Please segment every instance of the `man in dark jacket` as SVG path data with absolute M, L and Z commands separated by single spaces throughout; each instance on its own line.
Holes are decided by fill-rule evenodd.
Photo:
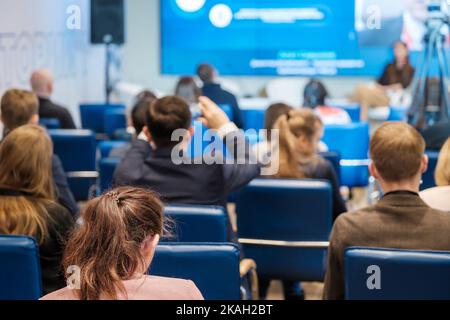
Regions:
M 197 70 L 197 74 L 203 84 L 202 91 L 203 95 L 207 97 L 217 104 L 220 105 L 228 105 L 232 109 L 233 117 L 233 121 L 238 128 L 244 128 L 244 124 L 242 112 L 238 104 L 236 97 L 231 93 L 223 89 L 220 84 L 216 83 L 217 72 L 214 67 L 208 64 L 200 64 Z
M 47 119 L 49 118 L 58 119 L 60 123 L 61 129 L 76 129 L 73 119 L 70 113 L 66 108 L 54 103 L 50 99 L 53 92 L 53 78 L 51 73 L 47 70 L 37 70 L 33 72 L 30 80 L 33 91 L 38 97 L 39 101 L 39 117 L 42 119 Z

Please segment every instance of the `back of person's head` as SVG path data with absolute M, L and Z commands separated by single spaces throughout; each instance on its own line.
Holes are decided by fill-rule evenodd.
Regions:
M 153 92 L 149 90 L 145 90 L 141 92 L 136 96 L 135 101 L 136 103 L 140 101 L 141 100 L 148 99 L 152 99 L 156 100 L 157 98 L 156 94 Z
M 197 75 L 204 84 L 206 84 L 213 83 L 216 75 L 216 72 L 215 68 L 211 65 L 206 63 L 204 64 L 200 64 L 197 68 Z
M 320 121 L 311 109 L 301 109 L 299 110 L 293 110 L 284 115 L 280 116 L 276 123 L 274 128 L 279 130 L 279 146 L 280 168 L 278 176 L 286 178 L 305 178 L 305 174 L 302 172 L 300 163 L 303 158 L 309 158 L 313 159 L 317 149 L 317 144 L 320 139 L 319 135 L 320 131 L 318 124 Z
M 134 105 L 131 111 L 131 121 L 133 126 L 135 130 L 136 135 L 139 135 L 143 130 L 146 125 L 146 116 L 150 106 L 153 102 L 157 99 L 155 95 L 151 94 L 143 94 L 138 96 Z
M 171 147 L 179 143 L 178 141 L 172 141 L 172 135 L 175 130 L 180 129 L 184 129 L 188 130 L 191 126 L 192 116 L 189 106 L 185 100 L 181 98 L 173 96 L 168 96 L 154 101 L 150 106 L 147 112 L 146 119 L 147 117 L 146 123 L 147 127 L 153 141 L 157 147 Z
M 288 114 L 290 111 L 294 109 L 294 108 L 286 104 L 282 103 L 275 103 L 277 104 L 273 104 L 266 110 L 265 114 L 264 127 L 266 130 L 270 130 L 274 128 L 276 122 L 279 118 L 280 116 Z
M 32 74 L 30 80 L 31 87 L 34 93 L 35 93 L 39 96 L 45 97 L 49 97 L 52 94 L 53 90 L 53 76 L 49 70 L 43 69 L 38 69 L 40 70 L 35 70 Z
M 419 174 L 424 156 L 425 148 L 425 141 L 415 128 L 405 123 L 399 122 L 389 122 L 382 125 L 374 134 L 370 143 L 370 156 L 376 170 L 382 179 L 387 182 L 403 182 L 408 181 L 414 178 Z
M 323 83 L 315 79 L 311 79 L 304 89 L 304 107 L 314 108 L 325 105 L 325 101 L 328 96 L 328 92 Z
M 55 200 L 51 161 L 52 153 L 52 143 L 44 129 L 36 125 L 24 125 L 12 131 L 0 145 L 0 188 L 8 191 L 12 195 L 3 197 L 0 201 L 0 233 L 34 236 L 42 244 L 47 236 L 47 226 L 48 214 L 44 205 Z
M 6 91 L 2 98 L 0 103 L 1 117 L 6 133 L 31 122 L 38 122 L 38 116 L 39 102 L 35 94 L 26 90 L 12 89 L 7 91 Z
M 175 91 L 175 95 L 181 98 L 185 99 L 188 104 L 198 103 L 198 99 L 201 95 L 201 91 L 192 77 L 181 77 L 177 83 Z
M 440 153 L 437 165 L 435 175 L 436 184 L 439 186 L 450 186 L 450 138 L 448 138 L 448 139 L 442 148 L 440 152 Z
M 118 299 L 118 292 L 127 297 L 127 295 L 123 282 L 145 274 L 152 260 L 153 254 L 160 237 L 165 233 L 163 204 L 156 194 L 146 189 L 127 187 L 120 187 L 90 201 L 82 208 L 81 213 L 82 224 L 72 233 L 66 246 L 63 262 L 66 271 L 69 266 L 77 266 L 81 269 L 80 289 L 75 292 L 81 300 Z

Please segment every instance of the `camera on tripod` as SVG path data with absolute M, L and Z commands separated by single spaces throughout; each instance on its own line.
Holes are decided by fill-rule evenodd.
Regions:
M 428 10 L 428 18 L 426 22 L 427 31 L 423 41 L 424 47 L 417 68 L 412 87 L 413 101 L 408 114 L 408 122 L 421 130 L 438 123 L 448 122 L 450 118 L 450 106 L 449 87 L 450 89 L 449 50 L 448 39 L 450 23 L 450 0 L 428 0 L 427 4 Z M 437 73 L 434 69 L 437 61 Z

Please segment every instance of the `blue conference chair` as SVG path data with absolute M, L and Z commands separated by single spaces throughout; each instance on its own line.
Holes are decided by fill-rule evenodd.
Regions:
M 91 188 L 97 183 L 98 173 L 96 167 L 96 141 L 95 134 L 89 130 L 48 130 L 49 134 L 54 144 L 54 152 L 61 159 L 63 166 L 68 178 L 69 185 L 77 201 L 84 201 L 89 199 Z
M 61 127 L 59 119 L 53 118 L 42 118 L 39 120 L 39 124 L 44 127 L 48 129 L 60 129 Z
M 244 129 L 246 130 L 250 129 L 254 129 L 258 131 L 264 128 L 264 124 L 265 110 L 257 109 L 248 109 L 246 110 L 242 110 L 243 117 L 244 123 Z
M 429 158 L 429 162 L 427 171 L 423 174 L 422 179 L 422 183 L 420 187 L 422 191 L 423 190 L 430 188 L 432 188 L 436 186 L 435 177 L 435 171 L 436 169 L 439 156 L 439 152 L 427 151 L 426 154 L 427 154 Z
M 102 193 L 107 190 L 111 189 L 113 187 L 112 182 L 114 173 L 116 169 L 116 168 L 121 161 L 121 159 L 117 158 L 105 158 L 100 160 L 99 165 L 100 187 Z
M 359 104 L 345 104 L 347 105 L 341 104 L 343 105 L 334 105 L 334 107 L 337 107 L 346 111 L 349 115 L 353 123 L 356 123 L 361 121 L 361 108 Z
M 265 278 L 296 281 L 323 281 L 325 270 L 326 252 L 329 244 L 328 240 L 332 225 L 332 189 L 328 182 L 312 180 L 256 179 L 238 193 L 236 206 L 239 240 L 247 257 L 255 260 L 258 267 L 258 274 Z
M 165 214 L 173 221 L 174 225 L 172 232 L 172 236 L 167 238 L 168 241 L 185 242 L 227 242 L 227 226 L 228 222 L 227 214 L 224 208 L 213 206 L 177 205 L 169 206 L 171 205 L 165 207 Z
M 234 121 L 234 114 L 233 110 L 230 105 L 226 104 L 222 104 L 218 106 L 227 114 L 228 118 L 232 121 Z
M 88 129 L 93 131 L 98 134 L 105 134 L 105 115 L 107 111 L 116 110 L 125 112 L 125 106 L 121 104 L 80 104 L 80 111 L 81 121 L 83 129 Z
M 410 108 L 404 107 L 390 107 L 389 116 L 387 120 L 388 121 L 406 121 L 407 117 L 407 113 L 409 109 Z
M 236 245 L 215 243 L 214 244 L 202 243 L 165 243 L 158 246 L 151 266 L 148 271 L 150 275 L 170 277 L 192 280 L 196 285 L 207 300 L 238 300 L 241 298 L 240 287 L 241 283 L 240 272 L 239 250 Z
M 127 127 L 127 121 L 125 109 L 110 109 L 105 111 L 104 118 L 104 128 L 105 132 L 111 139 L 115 138 L 117 132 L 120 130 L 124 131 Z
M 345 283 L 346 299 L 354 300 L 450 300 L 450 252 L 420 251 L 356 247 L 345 250 Z
M 370 138 L 369 133 L 369 125 L 366 123 L 354 123 L 346 125 L 333 125 L 325 126 L 325 134 L 323 140 L 328 146 L 330 151 L 334 151 L 339 153 L 341 157 L 341 184 L 350 187 L 364 187 L 368 185 L 369 176 L 368 169 L 368 160 L 369 142 Z
M 0 235 L 0 300 L 38 300 L 42 295 L 41 273 L 38 246 L 34 239 L 22 236 Z
M 112 150 L 117 148 L 122 147 L 128 144 L 130 142 L 124 141 L 100 141 L 98 144 L 98 150 L 99 148 L 101 158 L 106 158 L 110 157 L 110 154 Z

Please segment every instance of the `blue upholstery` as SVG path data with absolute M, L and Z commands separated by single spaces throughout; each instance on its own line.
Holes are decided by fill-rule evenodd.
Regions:
M 61 125 L 59 119 L 55 118 L 40 118 L 39 123 L 42 126 L 48 129 L 60 129 L 61 127 Z
M 207 300 L 240 300 L 240 279 L 239 262 L 240 264 L 239 250 L 236 245 L 229 244 L 187 243 L 168 243 L 159 245 L 156 251 L 154 259 L 149 271 L 150 275 L 170 277 L 192 280 L 196 285 Z
M 165 211 L 166 216 L 172 219 L 174 223 L 173 236 L 166 240 L 181 242 L 227 242 L 227 214 L 224 208 L 212 206 L 175 205 L 173 206 L 166 206 Z
M 367 186 L 369 176 L 367 163 L 369 146 L 369 125 L 366 123 L 354 123 L 346 125 L 330 125 L 325 126 L 325 134 L 323 140 L 327 145 L 330 151 L 335 151 L 339 153 L 341 157 L 341 184 L 350 187 Z
M 39 249 L 34 239 L 28 237 L 20 236 L 0 235 L 0 300 L 38 300 L 42 295 L 41 274 L 39 256 Z
M 115 134 L 118 130 L 125 130 L 127 126 L 127 119 L 125 111 L 125 109 L 110 109 L 105 111 L 104 118 L 104 128 L 105 132 L 110 138 L 114 138 Z
M 100 160 L 99 164 L 100 184 L 101 192 L 103 192 L 112 188 L 112 182 L 114 173 L 116 168 L 121 161 L 121 159 L 117 158 L 105 158 Z
M 352 300 L 412 300 L 421 299 L 446 300 L 450 299 L 450 252 L 413 251 L 409 250 L 382 249 L 368 248 L 348 248 L 345 252 L 345 278 L 346 298 Z M 373 275 L 373 271 L 368 272 L 368 266 L 379 266 L 381 290 L 369 290 L 367 284 L 369 276 Z
M 105 125 L 104 127 L 105 119 L 105 115 L 106 111 L 111 110 L 120 110 L 125 111 L 125 106 L 121 104 L 109 104 L 111 105 L 103 104 L 80 104 L 80 113 L 82 126 L 84 129 L 88 129 L 93 131 L 96 133 L 105 133 Z
M 258 179 L 252 182 L 238 193 L 236 206 L 239 237 L 243 246 L 245 256 L 255 260 L 258 266 L 258 274 L 267 278 L 287 280 L 322 281 L 324 276 L 326 255 L 326 248 L 313 248 L 282 246 L 273 246 L 258 244 L 245 244 L 241 239 L 252 239 L 294 242 L 328 242 L 332 224 L 332 189 L 328 182 L 313 180 Z
M 258 131 L 264 128 L 264 124 L 265 110 L 257 109 L 248 109 L 246 110 L 242 110 L 242 112 L 244 120 L 244 129 L 246 130 L 250 129 L 254 129 Z
M 390 107 L 390 111 L 389 116 L 387 120 L 390 121 L 406 121 L 407 117 L 407 113 L 409 109 L 410 108 L 404 107 Z
M 429 159 L 428 167 L 427 171 L 423 174 L 422 179 L 422 183 L 420 187 L 422 191 L 423 190 L 430 188 L 432 188 L 436 186 L 435 177 L 435 171 L 436 169 L 439 156 L 439 152 L 427 151 L 426 154 L 428 155 Z
M 233 110 L 230 105 L 226 104 L 220 104 L 219 107 L 227 114 L 228 118 L 232 121 L 234 121 L 234 115 Z
M 352 104 L 350 105 L 346 105 L 336 106 L 346 111 L 349 115 L 352 121 L 352 122 L 357 123 L 361 121 L 361 108 L 359 104 Z
M 114 149 L 127 145 L 129 143 L 126 141 L 101 141 L 98 143 L 98 147 L 100 151 L 100 154 L 101 158 L 108 158 L 110 154 L 110 152 Z
M 64 169 L 68 176 L 69 185 L 77 201 L 88 200 L 90 187 L 95 185 L 98 176 L 96 168 L 96 143 L 95 134 L 89 130 L 49 130 L 48 132 L 54 144 L 54 152 L 61 159 Z

